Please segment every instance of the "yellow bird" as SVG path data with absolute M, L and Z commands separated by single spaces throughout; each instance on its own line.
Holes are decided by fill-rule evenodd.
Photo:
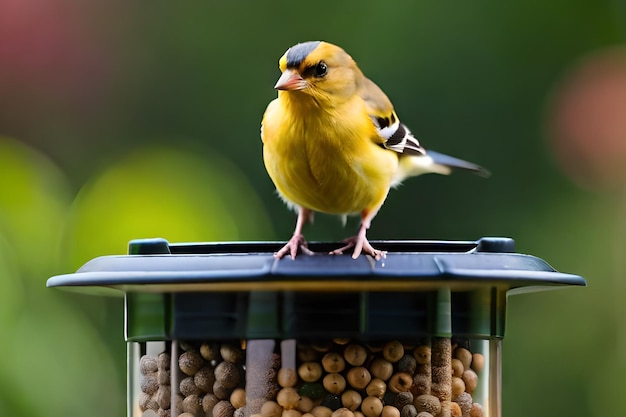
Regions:
M 400 122 L 391 102 L 382 90 L 362 73 L 351 56 L 338 46 L 326 42 L 313 41 L 298 44 L 288 49 L 278 62 L 282 74 L 274 87 L 278 91 L 278 97 L 269 104 L 263 116 L 261 131 L 265 167 L 279 194 L 286 203 L 299 211 L 293 237 L 274 255 L 279 259 L 288 254 L 294 259 L 298 250 L 311 255 L 302 232 L 304 225 L 317 212 L 341 215 L 360 214 L 361 222 L 357 235 L 345 240 L 345 246 L 331 252 L 336 255 L 354 247 L 352 257 L 356 259 L 362 252 L 380 260 L 386 253 L 372 247 L 365 236 L 372 220 L 383 204 L 390 189 L 408 177 L 429 173 L 449 174 L 454 168 L 470 171 L 488 177 L 488 171 L 477 165 L 445 155 L 425 150 L 405 125 Z

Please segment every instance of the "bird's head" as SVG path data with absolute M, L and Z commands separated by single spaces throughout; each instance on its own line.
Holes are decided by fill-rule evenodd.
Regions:
M 288 49 L 279 61 L 279 67 L 282 73 L 274 88 L 284 91 L 307 94 L 318 100 L 340 102 L 353 96 L 363 75 L 352 58 L 342 48 L 326 42 L 316 41 L 300 43 Z

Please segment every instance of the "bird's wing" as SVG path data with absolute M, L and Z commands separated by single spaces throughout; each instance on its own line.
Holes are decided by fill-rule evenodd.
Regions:
M 416 139 L 405 125 L 401 123 L 394 110 L 391 102 L 384 92 L 373 82 L 364 76 L 360 88 L 360 94 L 365 103 L 369 115 L 375 125 L 380 136 L 383 140 L 382 145 L 386 148 L 402 154 L 424 155 L 426 152 L 417 139 Z

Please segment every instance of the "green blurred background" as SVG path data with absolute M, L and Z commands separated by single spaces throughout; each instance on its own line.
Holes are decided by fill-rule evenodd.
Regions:
M 147 1 L 0 0 L 0 322 L 3 342 L 0 357 L 0 416 L 113 416 L 125 413 L 125 350 L 122 302 L 44 288 L 51 275 L 72 272 L 93 256 L 125 253 L 128 239 L 162 236 L 173 242 L 195 241 L 288 239 L 296 218 L 276 196 L 262 165 L 259 123 L 266 104 L 276 96 L 277 60 L 288 47 L 300 41 L 322 39 L 342 45 L 394 101 L 397 111 L 426 146 L 482 164 L 494 173 L 489 180 L 466 176 L 415 178 L 391 193 L 368 235 L 373 239 L 474 239 L 489 235 L 514 237 L 518 251 L 543 257 L 560 271 L 584 275 L 590 287 L 511 297 L 504 345 L 503 404 L 504 416 L 603 416 L 623 414 L 623 373 L 626 369 L 625 283 L 626 259 L 626 4 L 619 0 L 491 1 L 346 1 L 286 2 Z M 358 221 L 341 230 L 338 219 L 320 215 L 304 232 L 309 240 L 339 240 L 352 232 Z

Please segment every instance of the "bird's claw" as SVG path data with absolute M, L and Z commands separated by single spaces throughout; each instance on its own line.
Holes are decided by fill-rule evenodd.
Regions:
M 346 245 L 338 249 L 332 251 L 328 254 L 335 255 L 342 255 L 347 249 L 354 248 L 352 256 L 353 259 L 357 259 L 361 253 L 372 256 L 376 261 L 386 258 L 387 251 L 378 250 L 372 247 L 368 240 L 365 237 L 357 235 L 349 238 L 343 241 L 347 244 Z
M 300 234 L 297 235 L 293 235 L 291 239 L 278 251 L 273 255 L 277 259 L 281 259 L 288 253 L 292 259 L 296 259 L 295 258 L 299 249 L 304 255 L 312 255 L 315 253 L 309 249 L 308 250 L 308 245 L 304 238 L 304 236 Z

